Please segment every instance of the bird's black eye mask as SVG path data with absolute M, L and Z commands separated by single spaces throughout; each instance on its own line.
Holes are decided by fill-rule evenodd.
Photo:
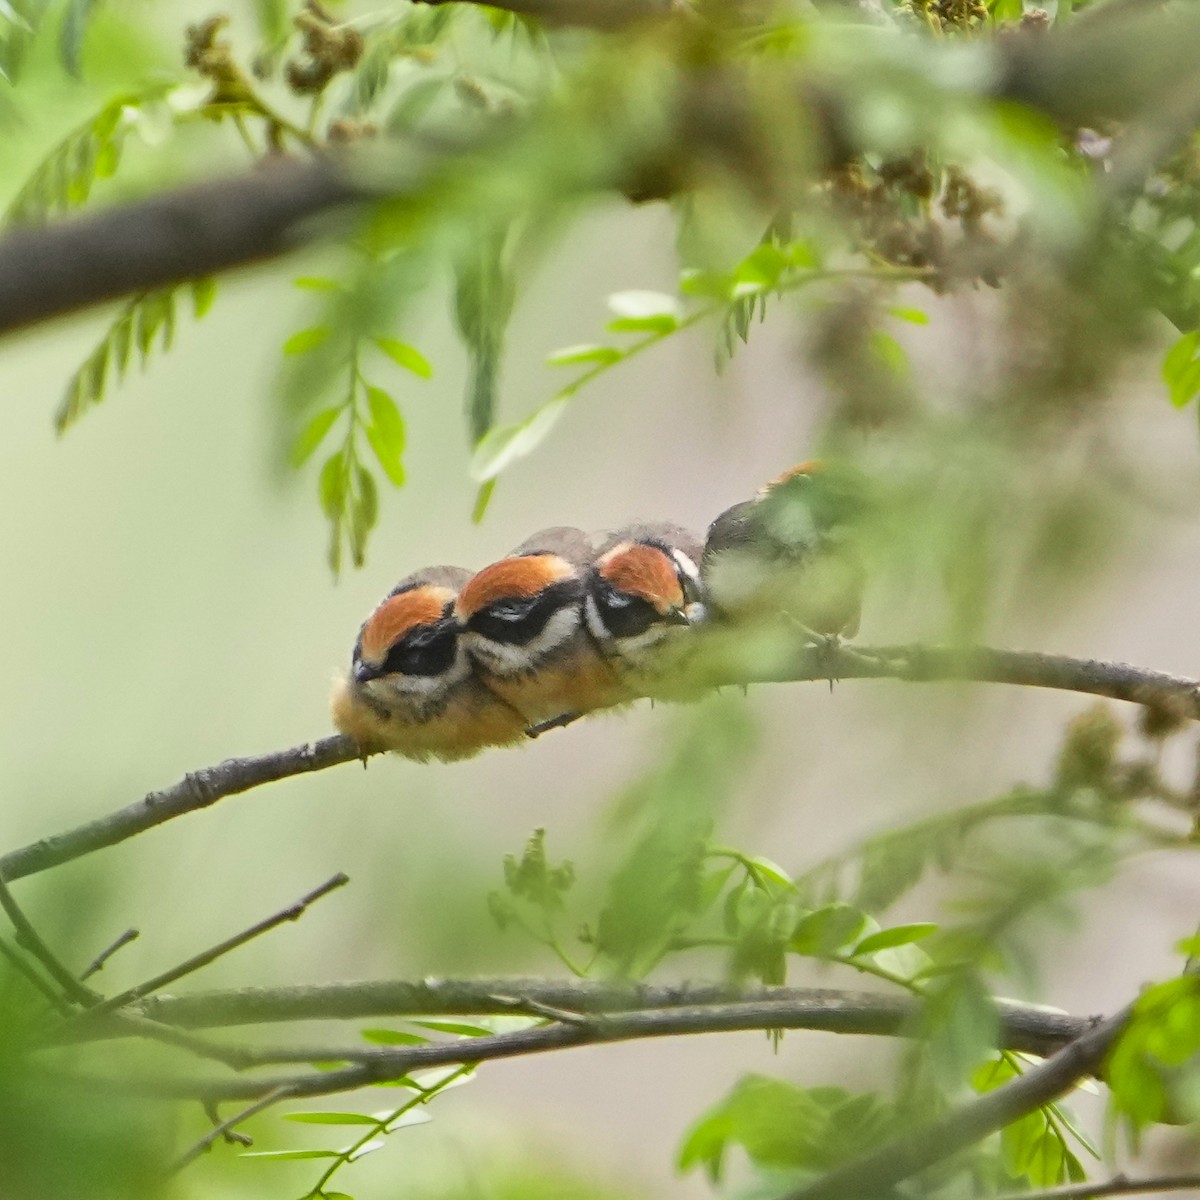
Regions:
M 413 676 L 434 677 L 448 672 L 453 664 L 457 648 L 458 631 L 452 616 L 452 605 L 447 605 L 442 617 L 435 623 L 419 626 L 411 630 L 390 648 L 382 664 L 377 668 L 361 662 L 361 643 L 355 648 L 355 673 L 360 682 L 392 674 Z
M 550 585 L 532 597 L 512 597 L 496 601 L 477 612 L 465 623 L 468 629 L 491 640 L 512 645 L 526 645 L 540 635 L 553 615 L 559 610 L 577 604 L 581 595 L 581 583 L 575 579 L 567 579 Z
M 664 620 L 653 604 L 643 598 L 615 589 L 610 583 L 597 573 L 592 578 L 592 592 L 601 621 L 610 634 L 615 638 L 635 637 L 645 632 L 653 625 Z

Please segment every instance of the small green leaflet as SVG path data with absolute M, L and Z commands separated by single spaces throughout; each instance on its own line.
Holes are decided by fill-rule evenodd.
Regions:
M 330 335 L 329 328 L 322 326 L 314 326 L 298 331 L 287 338 L 283 345 L 283 354 L 290 356 L 298 355 L 311 351 L 326 341 Z
M 913 943 L 926 937 L 935 932 L 938 927 L 935 923 L 915 923 L 881 930 L 862 939 L 851 952 L 851 957 L 872 954 L 881 950 Z
M 334 1150 L 322 1150 L 318 1149 L 302 1150 L 289 1150 L 249 1151 L 238 1156 L 244 1159 L 274 1160 L 279 1161 L 313 1159 L 336 1159 L 342 1157 L 342 1153 Z
M 384 1045 L 400 1045 L 411 1046 L 428 1044 L 429 1039 L 421 1035 L 411 1032 L 381 1028 L 371 1028 L 360 1031 L 363 1039 L 373 1044 Z
M 348 1112 L 326 1111 L 315 1111 L 313 1112 L 298 1112 L 284 1114 L 284 1119 L 303 1124 L 338 1125 L 360 1125 L 373 1126 L 378 1124 L 378 1120 L 368 1115 Z
M 610 364 L 619 361 L 622 356 L 620 351 L 613 347 L 597 344 L 580 344 L 563 348 L 548 355 L 545 361 L 548 366 L 564 366 L 586 364 Z
M 470 469 L 471 477 L 482 484 L 494 479 L 515 461 L 531 453 L 547 436 L 566 410 L 568 400 L 564 397 L 556 397 L 542 406 L 523 422 L 495 429 L 481 441 L 474 454 Z
M 1184 408 L 1200 391 L 1200 331 L 1191 331 L 1181 336 L 1166 353 L 1162 366 L 1162 375 L 1169 388 L 1170 401 L 1175 408 Z
M 295 468 L 301 467 L 314 453 L 337 420 L 344 413 L 344 408 L 339 405 L 323 410 L 315 415 L 295 439 L 289 457 L 291 465 Z
M 622 332 L 669 333 L 678 327 L 683 317 L 682 307 L 676 298 L 662 293 L 635 290 L 616 293 L 608 297 L 608 307 L 617 316 L 606 326 L 611 332 Z
M 393 338 L 384 336 L 377 336 L 372 339 L 377 347 L 400 366 L 424 379 L 432 379 L 433 369 L 430 363 L 420 352 L 410 345 Z

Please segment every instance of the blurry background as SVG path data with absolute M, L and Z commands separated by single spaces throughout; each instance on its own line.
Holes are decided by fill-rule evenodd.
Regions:
M 809 452 L 827 396 L 799 353 L 812 328 L 799 308 L 780 308 L 718 378 L 711 366 L 711 329 L 699 329 L 615 370 L 581 397 L 543 448 L 503 477 L 484 523 L 474 527 L 461 413 L 465 368 L 449 323 L 449 291 L 409 318 L 402 333 L 435 364 L 429 383 L 396 371 L 389 381 L 409 423 L 408 487 L 385 492 L 366 568 L 331 579 L 310 475 L 280 482 L 273 468 L 274 399 L 284 338 L 305 324 L 308 299 L 288 282 L 328 266 L 320 251 L 220 282 L 214 309 L 201 323 L 182 318 L 174 345 L 60 441 L 50 425 L 64 382 L 110 319 L 104 312 L 6 341 L 0 361 L 7 424 L 0 445 L 0 554 L 7 567 L 0 602 L 5 686 L 0 705 L 3 846 L 12 848 L 119 807 L 201 765 L 296 744 L 328 733 L 327 685 L 347 661 L 358 624 L 398 577 L 431 562 L 483 565 L 544 524 L 613 527 L 635 517 L 675 519 L 701 532 L 716 513 Z M 339 869 L 353 886 L 179 988 L 500 972 L 558 974 L 560 966 L 516 935 L 497 936 L 485 897 L 501 880 L 501 859 L 545 826 L 551 855 L 600 872 L 614 794 L 653 761 L 677 713 L 643 704 L 468 763 L 424 766 L 380 758 L 270 785 L 19 885 L 20 897 L 80 964 L 129 924 L 142 933 L 103 973 L 106 988 L 134 982 L 282 907 Z M 1065 719 L 1087 707 L 1084 697 L 1012 688 L 853 682 L 755 688 L 744 701 L 761 730 L 744 779 L 719 824 L 719 837 L 797 871 L 874 830 L 1048 778 Z M 434 1124 L 397 1136 L 389 1150 L 352 1168 L 356 1195 L 387 1195 L 401 1158 L 409 1196 L 422 1176 L 480 1197 L 496 1156 L 564 1164 L 616 1195 L 708 1196 L 701 1177 L 675 1178 L 672 1156 L 687 1125 L 748 1070 L 850 1085 L 883 1079 L 893 1051 L 882 1043 L 789 1032 L 778 1051 L 759 1033 L 594 1048 L 493 1065 L 433 1108 Z M 1113 381 L 1108 443 L 1153 470 L 1153 478 L 1105 476 L 1121 516 L 1115 550 L 1083 594 L 1012 596 L 987 634 L 995 644 L 1134 663 L 1200 677 L 1200 527 L 1194 505 L 1199 457 L 1194 420 L 1164 403 L 1153 343 L 1141 369 Z M 518 418 L 562 383 L 542 358 L 559 346 L 591 340 L 605 319 L 604 297 L 625 287 L 674 291 L 671 223 L 662 205 L 597 207 L 541 269 L 515 315 L 502 391 L 503 418 Z M 1048 936 L 1036 1000 L 1080 1013 L 1106 1012 L 1175 967 L 1172 948 L 1200 912 L 1200 880 L 1192 863 L 1160 854 L 1136 863 Z M 997 307 L 990 292 L 929 303 L 930 326 L 899 330 L 917 375 L 952 406 L 972 389 L 971 340 Z M 944 635 L 918 578 L 907 596 L 869 593 L 861 636 L 866 645 Z M 287 1195 L 310 1183 L 311 1165 L 262 1163 L 220 1173 L 223 1195 Z M 937 889 L 925 887 L 900 907 L 904 920 L 938 916 Z M 174 37 L 194 5 L 156 4 L 153 24 Z M 789 981 L 870 986 L 850 973 L 798 970 Z M 183 1177 L 179 1194 L 209 1195 L 215 1160 Z M 270 1118 L 252 1127 L 264 1149 L 283 1144 Z M 43 132 L 27 128 L 11 156 L 35 151 Z M 1184 745 L 1168 766 L 1182 785 L 1191 768 Z M 198 1112 L 182 1132 L 203 1130 Z

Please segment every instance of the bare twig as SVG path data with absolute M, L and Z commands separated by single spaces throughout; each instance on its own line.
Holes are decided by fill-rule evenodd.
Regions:
M 1014 1080 L 967 1103 L 938 1120 L 912 1130 L 787 1195 L 786 1200 L 830 1200 L 850 1196 L 885 1195 L 896 1184 L 949 1157 L 1025 1115 L 1065 1094 L 1080 1080 L 1095 1070 L 1125 1025 L 1131 1012 L 1127 1009 L 1094 1026 L 1050 1058 Z
M 133 804 L 60 835 L 49 837 L 0 857 L 0 873 L 9 881 L 53 867 L 126 839 L 173 818 L 208 807 L 222 799 L 277 780 L 322 769 L 361 758 L 361 752 L 349 738 L 334 736 L 281 751 L 248 758 L 235 758 L 189 773 L 173 786 L 149 794 Z
M 836 1002 L 814 1002 L 810 995 L 795 1003 L 763 1000 L 612 1012 L 587 1016 L 573 1013 L 570 1025 L 559 1022 L 513 1032 L 409 1047 L 316 1046 L 246 1051 L 255 1066 L 287 1062 L 342 1061 L 354 1065 L 319 1072 L 244 1080 L 178 1079 L 124 1082 L 132 1090 L 149 1095 L 214 1102 L 252 1099 L 284 1086 L 296 1097 L 331 1094 L 402 1077 L 415 1069 L 454 1064 L 471 1064 L 586 1045 L 684 1035 L 766 1029 L 799 1029 L 902 1036 L 914 1009 L 907 999 L 833 993 Z M 1032 1038 L 1007 1021 L 1002 1039 L 1007 1048 L 1076 1044 L 1080 1030 L 1090 1027 L 1086 1020 L 1041 1013 L 1053 1019 L 1054 1036 L 1047 1027 Z M 1021 1012 L 1023 1020 L 1034 1019 L 1034 1009 Z M 805 989 L 778 989 L 802 994 Z
M 80 1015 L 79 1019 L 88 1020 L 110 1013 L 146 996 L 174 981 L 198 970 L 255 938 L 285 922 L 298 920 L 313 903 L 349 882 L 348 876 L 341 872 L 291 905 L 234 936 L 158 975 L 121 993 L 105 999 Z
M 129 944 L 140 936 L 140 931 L 135 928 L 128 928 L 116 940 L 98 954 L 79 976 L 81 981 L 85 980 L 102 970 L 112 956 L 125 946 Z
M 69 1015 L 74 1011 L 63 998 L 32 966 L 18 950 L 8 945 L 6 941 L 0 938 L 0 955 L 7 959 L 10 963 L 59 1014 L 65 1016 Z
M 218 1140 L 226 1136 L 238 1125 L 271 1106 L 289 1097 L 289 1090 L 285 1087 L 280 1087 L 262 1097 L 217 1125 L 200 1139 L 173 1164 L 171 1173 L 177 1173 L 205 1152 Z
M 1122 1174 L 1109 1180 L 1076 1183 L 1040 1190 L 1006 1193 L 995 1200 L 1093 1200 L 1097 1198 L 1155 1192 L 1190 1190 L 1200 1191 L 1200 1175 L 1196 1174 L 1138 1179 L 1131 1179 Z
M 16 901 L 0 871 L 0 906 L 9 918 L 15 930 L 17 943 L 41 963 L 46 971 L 57 984 L 66 998 L 84 1006 L 94 1005 L 100 998 L 98 994 L 85 986 L 58 958 L 37 932 Z

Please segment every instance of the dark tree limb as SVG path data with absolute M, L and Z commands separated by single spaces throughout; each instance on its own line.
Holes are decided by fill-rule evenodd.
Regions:
M 156 196 L 38 227 L 17 229 L 0 238 L 0 332 L 11 331 L 113 299 L 193 279 L 282 255 L 312 236 L 312 220 L 367 197 L 367 193 L 324 162 L 272 161 L 245 175 L 188 185 Z
M 1061 1097 L 1082 1079 L 1095 1072 L 1129 1019 L 1130 1009 L 1126 1009 L 1091 1028 L 1047 1060 L 1007 1084 L 966 1103 L 943 1118 L 914 1129 L 785 1196 L 784 1200 L 842 1200 L 846 1197 L 888 1195 L 894 1186 L 976 1143 L 1028 1113 Z
M 1200 720 L 1200 682 L 1126 664 L 987 648 L 961 649 L 915 646 L 872 648 L 805 648 L 775 655 L 771 667 L 748 672 L 738 662 L 736 638 L 726 647 L 715 637 L 699 686 L 864 678 L 888 678 L 912 682 L 972 681 L 1001 683 L 1071 691 L 1159 707 L 1183 718 Z M 108 815 L 0 856 L 0 877 L 11 880 L 39 872 L 125 840 L 163 822 L 209 806 L 222 799 L 277 780 L 342 764 L 363 757 L 356 745 L 344 736 L 333 736 L 292 748 L 255 757 L 236 758 L 190 773 L 170 787 Z
M 1141 1179 L 1132 1179 L 1122 1174 L 1105 1181 L 1083 1182 L 1038 1190 L 1007 1193 L 994 1200 L 1095 1200 L 1099 1198 L 1171 1191 L 1192 1190 L 1200 1194 L 1200 1174 L 1152 1177 Z
M 640 22 L 674 16 L 691 15 L 691 10 L 680 0 L 466 0 L 471 3 L 482 3 L 517 15 L 535 17 L 553 26 L 570 26 L 609 31 L 618 30 Z M 432 7 L 463 0 L 417 0 Z

